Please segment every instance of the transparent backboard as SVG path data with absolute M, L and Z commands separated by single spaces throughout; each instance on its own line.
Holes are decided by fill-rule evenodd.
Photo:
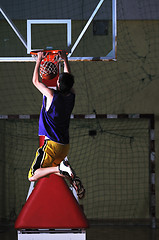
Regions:
M 48 5 L 41 1 L 39 1 L 39 6 L 33 4 L 32 8 L 28 7 L 29 1 L 25 0 L 21 3 L 17 0 L 11 2 L 10 0 L 3 0 L 0 7 L 0 24 L 1 28 L 0 41 L 0 62 L 11 61 L 33 61 L 33 57 L 30 57 L 30 51 L 38 49 L 45 49 L 49 47 L 55 49 L 64 49 L 69 52 L 68 56 L 70 61 L 80 61 L 103 60 L 109 61 L 110 60 L 116 60 L 117 31 L 116 26 L 116 0 L 88 0 L 82 1 L 74 0 L 66 1 L 62 0 L 56 1 L 51 1 Z

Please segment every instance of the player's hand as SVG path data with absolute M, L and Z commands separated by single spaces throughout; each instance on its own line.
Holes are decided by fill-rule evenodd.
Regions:
M 40 61 L 45 58 L 48 54 L 49 53 L 42 52 L 38 52 L 38 60 Z
M 59 50 L 58 54 L 60 58 L 65 59 L 67 58 L 66 51 L 64 50 L 60 51 Z

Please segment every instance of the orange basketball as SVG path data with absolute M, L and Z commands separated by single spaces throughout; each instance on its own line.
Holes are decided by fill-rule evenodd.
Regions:
M 44 74 L 42 77 L 43 80 L 50 80 L 54 79 L 57 75 L 58 74 L 54 74 L 53 73 L 46 75 Z
M 58 73 L 58 70 L 57 65 L 50 61 L 48 61 L 42 60 L 40 66 L 40 75 L 42 79 L 46 80 L 50 80 L 56 77 Z

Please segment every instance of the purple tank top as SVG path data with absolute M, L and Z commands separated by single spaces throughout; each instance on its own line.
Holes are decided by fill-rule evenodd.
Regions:
M 75 94 L 71 93 L 70 94 L 66 96 L 62 94 L 55 90 L 54 89 L 54 94 L 52 102 L 48 111 L 46 111 L 45 103 L 46 101 L 46 96 L 43 97 L 43 102 L 39 120 L 39 135 L 43 135 L 46 136 L 53 141 L 63 144 L 68 144 L 69 142 L 69 128 L 70 116 L 72 112 L 74 106 L 75 100 Z

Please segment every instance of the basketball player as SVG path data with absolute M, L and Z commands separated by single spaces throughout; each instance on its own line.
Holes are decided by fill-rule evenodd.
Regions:
M 29 181 L 35 181 L 52 173 L 56 174 L 60 176 L 64 176 L 68 177 L 71 181 L 77 192 L 77 193 L 81 199 L 84 194 L 84 189 L 82 184 L 79 178 L 75 174 L 68 161 L 67 157 L 69 150 L 69 126 L 70 116 L 72 112 L 74 106 L 75 100 L 75 93 L 73 87 L 74 81 L 74 77 L 71 72 L 66 53 L 65 51 L 60 51 L 59 55 L 64 61 L 64 72 L 60 74 L 59 78 L 57 82 L 57 89 L 55 90 L 49 88 L 39 81 L 39 69 L 41 61 L 45 57 L 43 52 L 39 52 L 34 71 L 32 81 L 35 86 L 43 95 L 43 103 L 40 115 L 39 122 L 39 135 L 44 135 L 45 137 L 44 145 L 37 150 L 36 155 L 29 172 L 28 177 Z

